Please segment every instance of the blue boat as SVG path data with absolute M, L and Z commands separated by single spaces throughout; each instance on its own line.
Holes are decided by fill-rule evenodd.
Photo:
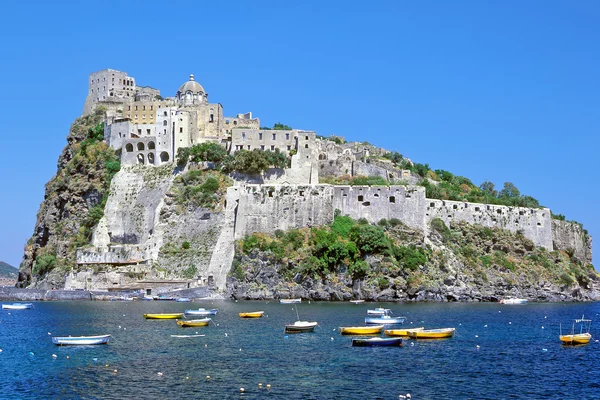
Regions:
M 377 338 L 359 339 L 352 339 L 352 346 L 362 347 L 383 346 L 402 346 L 402 338 L 385 338 L 375 337 Z
M 384 325 L 401 324 L 406 320 L 406 317 L 392 317 L 388 315 L 384 315 L 382 316 L 370 317 L 366 317 L 365 319 L 365 323 L 368 324 L 382 324 Z
M 216 309 L 208 309 L 200 308 L 196 310 L 185 310 L 185 312 L 184 312 L 186 316 L 190 315 L 191 316 L 201 316 L 216 315 L 218 310 Z
M 111 335 L 100 335 L 98 336 L 84 336 L 74 337 L 70 336 L 62 337 L 52 337 L 52 343 L 59 346 L 68 345 L 93 345 L 108 344 Z

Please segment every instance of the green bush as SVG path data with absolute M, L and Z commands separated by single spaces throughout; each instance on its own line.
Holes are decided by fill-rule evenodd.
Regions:
M 187 279 L 194 279 L 196 276 L 198 271 L 196 266 L 191 266 L 189 267 L 183 271 L 183 277 Z
M 356 221 L 351 218 L 347 216 L 336 216 L 332 225 L 331 226 L 332 231 L 336 233 L 342 237 L 348 237 L 349 234 L 352 227 L 356 225 Z
M 431 222 L 431 228 L 442 236 L 442 240 L 445 242 L 449 240 L 451 237 L 451 232 L 444 222 L 444 221 L 439 218 L 434 218 Z
M 351 228 L 349 236 L 351 240 L 355 242 L 359 250 L 363 254 L 369 254 L 386 251 L 390 246 L 390 241 L 381 228 L 370 225 L 358 225 Z
M 427 256 L 424 249 L 415 247 L 414 244 L 410 246 L 395 246 L 393 250 L 393 254 L 396 259 L 401 266 L 405 269 L 413 271 L 417 270 L 420 266 L 425 265 L 428 260 Z
M 357 186 L 386 186 L 390 183 L 384 178 L 380 176 L 357 176 L 350 181 L 350 185 Z
M 48 255 L 44 255 L 36 257 L 35 264 L 33 269 L 33 273 L 39 276 L 42 276 L 49 272 L 56 266 L 57 260 L 56 256 L 53 253 Z
M 191 245 L 190 246 L 190 242 L 186 241 L 184 241 L 181 246 L 184 250 L 190 249 Z

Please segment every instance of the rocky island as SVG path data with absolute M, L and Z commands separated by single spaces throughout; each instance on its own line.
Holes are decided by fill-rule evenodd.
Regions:
M 26 245 L 17 284 L 20 288 L 140 292 L 150 295 L 195 288 L 208 288 L 213 294 L 242 299 L 262 299 L 300 297 L 319 300 L 365 299 L 383 301 L 495 301 L 509 295 L 544 301 L 580 301 L 600 299 L 599 277 L 592 265 L 592 239 L 580 224 L 556 215 L 508 182 L 498 191 L 490 181 L 476 186 L 469 179 L 411 161 L 400 154 L 362 142 L 347 142 L 340 136 L 323 137 L 312 131 L 295 129 L 280 123 L 264 128 L 251 112 L 225 117 L 221 103 L 210 103 L 205 89 L 191 76 L 172 97 L 163 98 L 157 89 L 139 85 L 125 72 L 108 69 L 91 74 L 83 114 L 71 127 L 55 176 L 48 182 L 32 237 Z

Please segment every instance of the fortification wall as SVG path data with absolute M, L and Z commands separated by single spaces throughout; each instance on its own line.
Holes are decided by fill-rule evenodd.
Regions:
M 567 252 L 569 254 L 581 262 L 586 263 L 592 263 L 592 237 L 587 234 L 582 227 L 582 226 L 574 222 L 563 221 L 552 219 L 552 229 L 553 249 Z
M 451 221 L 464 221 L 471 224 L 477 224 L 489 227 L 497 227 L 513 232 L 521 231 L 525 237 L 533 241 L 536 246 L 540 246 L 552 251 L 552 228 L 550 210 L 546 208 L 541 209 L 514 207 L 453 201 L 427 199 L 426 216 L 427 225 L 435 218 L 439 218 L 447 224 Z
M 354 219 L 365 218 L 370 222 L 375 223 L 383 219 L 397 218 L 407 225 L 411 227 L 423 230 L 424 226 L 426 204 L 425 191 L 424 187 L 410 186 L 372 187 L 368 186 L 334 186 L 333 191 L 333 208 L 341 211 L 342 215 L 347 215 Z
M 271 233 L 277 229 L 286 230 L 297 228 L 330 224 L 333 220 L 334 210 L 332 203 L 333 197 L 333 188 L 328 185 L 297 185 L 293 186 L 283 185 L 245 185 L 247 186 L 229 188 L 228 197 L 230 191 L 238 191 L 238 206 L 235 224 L 235 239 L 243 238 L 247 233 L 258 232 Z

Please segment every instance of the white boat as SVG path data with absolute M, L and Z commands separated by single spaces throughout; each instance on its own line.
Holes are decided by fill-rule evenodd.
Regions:
M 62 345 L 93 345 L 108 344 L 111 335 L 100 335 L 98 336 L 81 336 L 75 337 L 71 336 L 63 337 L 52 337 L 53 344 L 61 346 Z
M 406 317 L 392 317 L 388 315 L 382 315 L 384 316 L 366 317 L 365 320 L 365 324 L 380 324 L 385 325 L 400 324 L 404 323 Z
M 295 333 L 310 332 L 314 331 L 314 328 L 319 324 L 316 322 L 301 321 L 297 321 L 292 324 L 285 325 L 285 332 L 288 333 Z
M 176 302 L 191 302 L 191 299 L 184 297 L 180 297 L 182 298 L 178 298 L 177 297 Z
M 350 300 L 349 302 L 353 304 L 360 304 L 365 302 L 365 300 L 361 299 L 357 299 L 359 300 Z
M 30 309 L 34 306 L 33 305 L 32 303 L 15 303 L 11 304 L 2 304 L 2 309 L 13 310 L 19 310 Z
M 201 316 L 216 315 L 218 311 L 217 309 L 210 309 L 198 308 L 200 309 L 192 310 L 185 310 L 185 312 L 184 312 L 186 316 Z
M 521 304 L 525 304 L 529 302 L 528 301 L 527 299 L 513 298 L 506 298 L 508 299 L 503 299 L 499 301 L 499 303 L 509 305 Z
M 280 303 L 283 304 L 290 304 L 301 303 L 301 298 L 294 298 L 292 299 L 280 299 Z
M 390 309 L 381 308 L 377 308 L 375 309 L 371 309 L 367 310 L 367 314 L 370 315 L 377 315 L 379 316 L 388 315 L 392 313 Z

